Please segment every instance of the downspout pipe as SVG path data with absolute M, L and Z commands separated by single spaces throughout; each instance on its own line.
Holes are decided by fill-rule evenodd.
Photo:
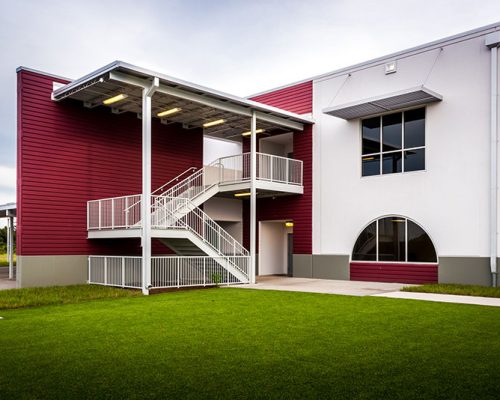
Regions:
M 490 49 L 491 57 L 491 67 L 490 72 L 491 76 L 490 83 L 491 87 L 490 118 L 490 258 L 491 280 L 493 288 L 497 286 L 497 251 L 498 229 L 497 215 L 498 213 L 498 156 L 498 48 L 500 44 L 500 33 L 498 31 L 485 36 L 485 45 Z

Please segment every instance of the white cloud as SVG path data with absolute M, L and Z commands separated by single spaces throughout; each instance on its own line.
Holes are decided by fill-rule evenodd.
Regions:
M 247 95 L 430 41 L 500 20 L 500 6 L 498 0 L 436 0 L 430 2 L 419 0 L 407 0 L 396 2 L 392 0 L 257 0 L 251 1 L 219 0 L 215 1 L 193 0 L 144 0 L 139 3 L 133 0 L 45 0 L 26 0 L 20 1 L 0 0 L 0 88 L 0 159 L 4 165 L 14 165 L 15 157 L 16 78 L 15 68 L 21 65 L 72 78 L 77 78 L 114 60 L 119 59 L 234 94 Z
M 4 204 L 10 202 L 16 202 L 16 172 L 15 168 L 0 165 L 0 204 Z
M 0 165 L 0 192 L 3 188 L 3 190 L 8 189 L 15 189 L 16 185 L 16 169 L 12 167 L 4 166 Z

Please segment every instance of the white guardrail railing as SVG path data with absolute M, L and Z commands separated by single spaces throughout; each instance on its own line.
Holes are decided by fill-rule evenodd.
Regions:
M 141 195 L 126 196 L 87 201 L 87 226 L 88 230 L 114 229 L 121 229 L 140 228 L 141 223 Z
M 127 288 L 142 288 L 142 258 L 130 256 L 88 256 L 88 282 L 92 284 L 97 284 L 109 286 L 117 286 Z
M 160 188 L 164 191 L 156 197 L 193 199 L 203 193 L 216 184 L 242 182 L 250 180 L 250 152 L 221 158 L 193 173 L 183 180 L 167 189 L 167 183 Z M 87 207 L 87 224 L 88 230 L 140 228 L 141 212 L 141 194 L 88 201 Z M 257 153 L 257 179 L 271 182 L 298 185 L 303 185 L 303 161 L 261 153 Z M 168 183 L 177 182 L 177 177 Z M 185 174 L 190 169 L 182 173 L 179 177 Z
M 151 288 L 175 288 L 195 286 L 205 286 L 238 284 L 242 282 L 221 265 L 228 260 L 228 257 L 221 257 L 220 261 L 217 257 L 197 256 L 156 256 L 151 258 Z M 88 256 L 88 283 L 93 284 L 140 289 L 142 285 L 142 257 L 128 256 Z M 250 263 L 250 257 L 229 257 L 230 261 L 234 264 L 240 265 L 248 274 Z
M 299 160 L 262 153 L 257 153 L 257 164 L 256 179 L 279 183 L 294 185 L 303 185 L 303 162 Z M 217 178 L 218 183 L 227 183 L 250 180 L 251 153 L 244 153 L 239 155 L 224 157 L 217 160 L 204 169 L 210 169 L 210 174 Z

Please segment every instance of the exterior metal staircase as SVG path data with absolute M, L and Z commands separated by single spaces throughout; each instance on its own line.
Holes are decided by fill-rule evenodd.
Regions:
M 224 283 L 248 283 L 250 279 L 250 254 L 241 244 L 203 211 L 199 206 L 218 193 L 223 186 L 248 184 L 250 177 L 250 161 L 249 152 L 235 156 L 221 158 L 198 170 L 192 167 L 154 191 L 149 202 L 151 209 L 151 228 L 155 237 L 172 249 L 179 257 L 152 257 L 152 283 L 154 287 L 172 287 L 174 281 L 178 287 L 194 285 L 193 281 L 205 284 L 216 284 L 214 276 L 224 276 Z M 141 195 L 133 195 L 92 201 L 88 201 L 88 224 L 89 238 L 109 237 L 138 237 L 142 228 L 141 213 Z M 265 184 L 289 185 L 292 193 L 297 193 L 297 188 L 302 189 L 302 161 L 258 153 L 257 178 Z M 111 276 L 107 277 L 107 261 L 93 255 L 89 259 L 89 277 L 92 276 L 91 261 L 98 267 L 97 275 L 107 282 L 118 280 L 120 274 L 115 271 L 116 279 Z M 122 283 L 115 286 L 126 286 L 126 264 L 133 261 L 123 259 Z M 117 262 L 112 256 L 107 256 L 110 263 Z
M 249 279 L 246 262 L 242 257 L 249 257 L 249 252 L 233 237 L 191 201 L 185 192 L 190 191 L 191 195 L 199 191 L 187 189 L 188 190 L 180 192 L 181 196 L 175 197 L 159 196 L 154 200 L 152 214 L 152 229 L 166 229 L 171 236 L 159 239 L 178 254 L 193 256 L 202 253 L 215 259 L 221 265 L 228 270 L 242 282 L 247 283 Z M 186 240 L 192 243 L 195 248 L 186 243 Z

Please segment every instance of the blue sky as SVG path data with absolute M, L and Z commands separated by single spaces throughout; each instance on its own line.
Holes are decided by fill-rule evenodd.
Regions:
M 88 0 L 83 1 L 37 0 L 0 0 L 0 203 L 15 200 L 16 69 L 20 65 L 72 78 L 77 78 L 105 64 L 118 59 L 230 93 L 244 96 L 447 36 L 495 22 L 500 21 L 500 1 L 496 0 L 372 1 L 349 0 L 267 1 L 208 1 Z

